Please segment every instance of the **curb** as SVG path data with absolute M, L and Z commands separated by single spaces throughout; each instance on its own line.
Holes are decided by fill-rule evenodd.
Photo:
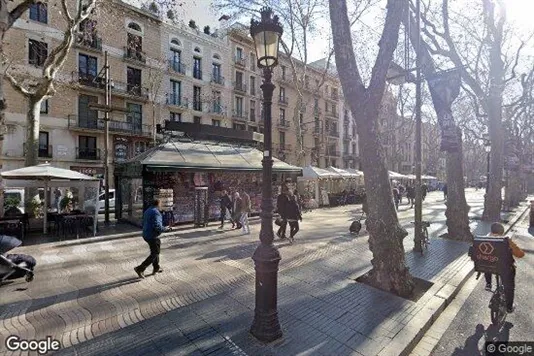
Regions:
M 429 299 L 421 310 L 417 312 L 407 325 L 400 331 L 395 336 L 387 346 L 379 352 L 378 356 L 406 356 L 410 354 L 426 333 L 441 314 L 456 296 L 466 282 L 474 273 L 474 267 L 470 262 L 459 271 L 446 283 L 436 283 L 427 291 L 423 297 L 430 295 Z M 524 206 L 521 204 L 516 212 L 510 220 L 505 233 L 507 233 L 515 226 L 528 211 L 529 205 Z

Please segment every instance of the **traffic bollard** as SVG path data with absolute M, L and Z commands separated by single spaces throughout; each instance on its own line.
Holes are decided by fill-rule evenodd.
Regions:
M 534 200 L 531 200 L 530 203 L 530 225 L 529 223 L 530 228 L 534 228 Z

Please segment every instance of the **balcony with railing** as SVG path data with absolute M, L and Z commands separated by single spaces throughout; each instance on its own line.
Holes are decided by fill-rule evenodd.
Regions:
M 338 114 L 337 110 L 328 110 L 325 112 L 325 116 L 338 119 Z
M 184 75 L 186 74 L 186 68 L 185 64 L 181 63 L 181 62 L 170 59 L 169 61 L 168 59 L 168 68 L 170 72 L 175 74 Z
M 168 93 L 167 95 L 167 99 L 166 101 L 167 105 L 172 106 L 176 108 L 182 109 L 186 109 L 189 107 L 189 103 L 187 98 L 181 97 L 179 94 L 175 93 Z
M 237 81 L 235 82 L 234 83 L 234 90 L 237 91 L 244 93 L 248 92 L 247 91 L 247 87 L 246 84 L 242 82 Z
M 234 110 L 232 116 L 233 119 L 237 121 L 241 121 L 244 122 L 248 121 L 248 116 L 249 118 L 248 112 L 240 110 Z
M 96 35 L 94 34 L 90 34 L 82 33 L 77 36 L 76 41 L 76 45 L 78 48 L 82 48 L 88 50 L 99 52 L 102 52 L 102 39 Z
M 211 82 L 213 84 L 220 85 L 224 86 L 225 82 L 225 78 L 219 74 L 220 75 L 216 75 L 212 74 L 210 83 Z
M 139 136 L 151 136 L 153 131 L 152 125 L 147 125 L 129 121 L 109 120 L 109 128 L 110 132 L 117 132 L 128 135 Z M 73 129 L 92 132 L 104 132 L 105 128 L 105 121 L 94 118 L 80 118 L 75 115 L 70 115 L 68 118 L 68 125 L 69 129 Z
M 226 109 L 222 104 L 218 103 L 212 103 L 209 107 L 209 113 L 216 115 L 225 116 L 226 114 Z
M 126 60 L 145 64 L 147 60 L 146 57 L 146 53 L 141 50 L 136 48 L 132 48 L 128 46 L 124 46 L 124 59 Z
M 284 96 L 283 97 L 279 97 L 279 102 L 278 100 L 279 105 L 287 106 L 288 104 L 288 98 Z
M 85 160 L 100 160 L 101 158 L 101 150 L 97 148 L 81 147 L 76 147 L 76 159 Z
M 78 82 L 80 85 L 85 86 L 92 87 L 98 89 L 104 89 L 104 81 L 102 78 L 95 76 L 91 74 L 80 72 L 72 72 L 72 82 Z
M 336 148 L 331 147 L 327 149 L 327 155 L 331 157 L 339 157 L 341 156 L 339 150 Z
M 112 93 L 118 95 L 122 95 L 132 97 L 136 97 L 140 99 L 148 100 L 149 94 L 148 88 L 142 87 L 140 83 L 126 83 L 122 82 L 114 81 L 112 85 Z
M 286 143 L 280 143 L 275 145 L 275 149 L 279 152 L 290 152 L 291 150 L 291 145 Z
M 355 154 L 353 153 L 348 152 L 350 151 L 344 151 L 343 153 L 343 157 L 345 160 L 352 161 L 355 159 Z
M 53 154 L 53 149 L 52 145 L 40 145 L 39 143 L 38 148 L 38 157 L 41 158 L 52 158 Z M 27 147 L 26 143 L 23 143 L 23 154 L 26 155 L 27 153 Z
M 339 138 L 339 131 L 336 129 L 329 128 L 331 129 L 327 129 L 326 132 L 329 137 L 335 138 Z
M 240 57 L 239 56 L 235 56 L 234 58 L 234 62 L 236 66 L 245 67 L 246 65 L 246 58 L 244 56 Z
M 279 119 L 277 123 L 277 127 L 280 129 L 288 129 L 290 127 L 290 123 L 289 120 L 285 119 Z

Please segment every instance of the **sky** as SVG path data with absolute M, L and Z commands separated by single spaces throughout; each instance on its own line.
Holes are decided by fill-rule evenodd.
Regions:
M 215 13 L 211 6 L 213 0 L 183 0 L 184 4 L 181 8 L 179 16 L 181 15 L 186 23 L 191 19 L 195 20 L 200 29 L 207 25 L 214 29 L 219 27 L 218 20 L 223 13 Z M 509 21 L 515 23 L 519 29 L 525 33 L 534 33 L 534 21 L 532 20 L 534 12 L 534 0 L 504 0 L 507 7 L 507 14 Z M 328 45 L 325 38 L 318 38 L 312 42 L 310 47 L 310 61 L 318 60 L 325 57 L 325 53 L 328 49 Z M 477 0 L 451 0 L 451 3 L 456 2 L 462 2 L 467 5 Z M 373 16 L 368 19 L 361 19 L 370 27 L 374 27 L 372 23 Z M 321 26 L 328 26 L 328 18 L 325 18 Z M 138 3 L 142 0 L 130 0 L 131 3 Z

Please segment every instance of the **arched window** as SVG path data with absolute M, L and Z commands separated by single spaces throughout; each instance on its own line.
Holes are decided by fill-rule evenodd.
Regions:
M 181 44 L 179 40 L 177 39 L 172 39 L 171 41 L 171 45 L 176 46 L 181 46 Z
M 130 22 L 128 25 L 128 28 L 138 32 L 142 32 L 142 29 L 140 25 L 134 22 Z
M 47 5 L 43 3 L 39 2 L 36 3 L 31 5 L 30 8 L 30 19 L 34 21 L 40 22 L 45 24 L 48 22 L 47 13 Z
M 199 47 L 195 47 L 194 52 L 201 53 L 201 51 Z

